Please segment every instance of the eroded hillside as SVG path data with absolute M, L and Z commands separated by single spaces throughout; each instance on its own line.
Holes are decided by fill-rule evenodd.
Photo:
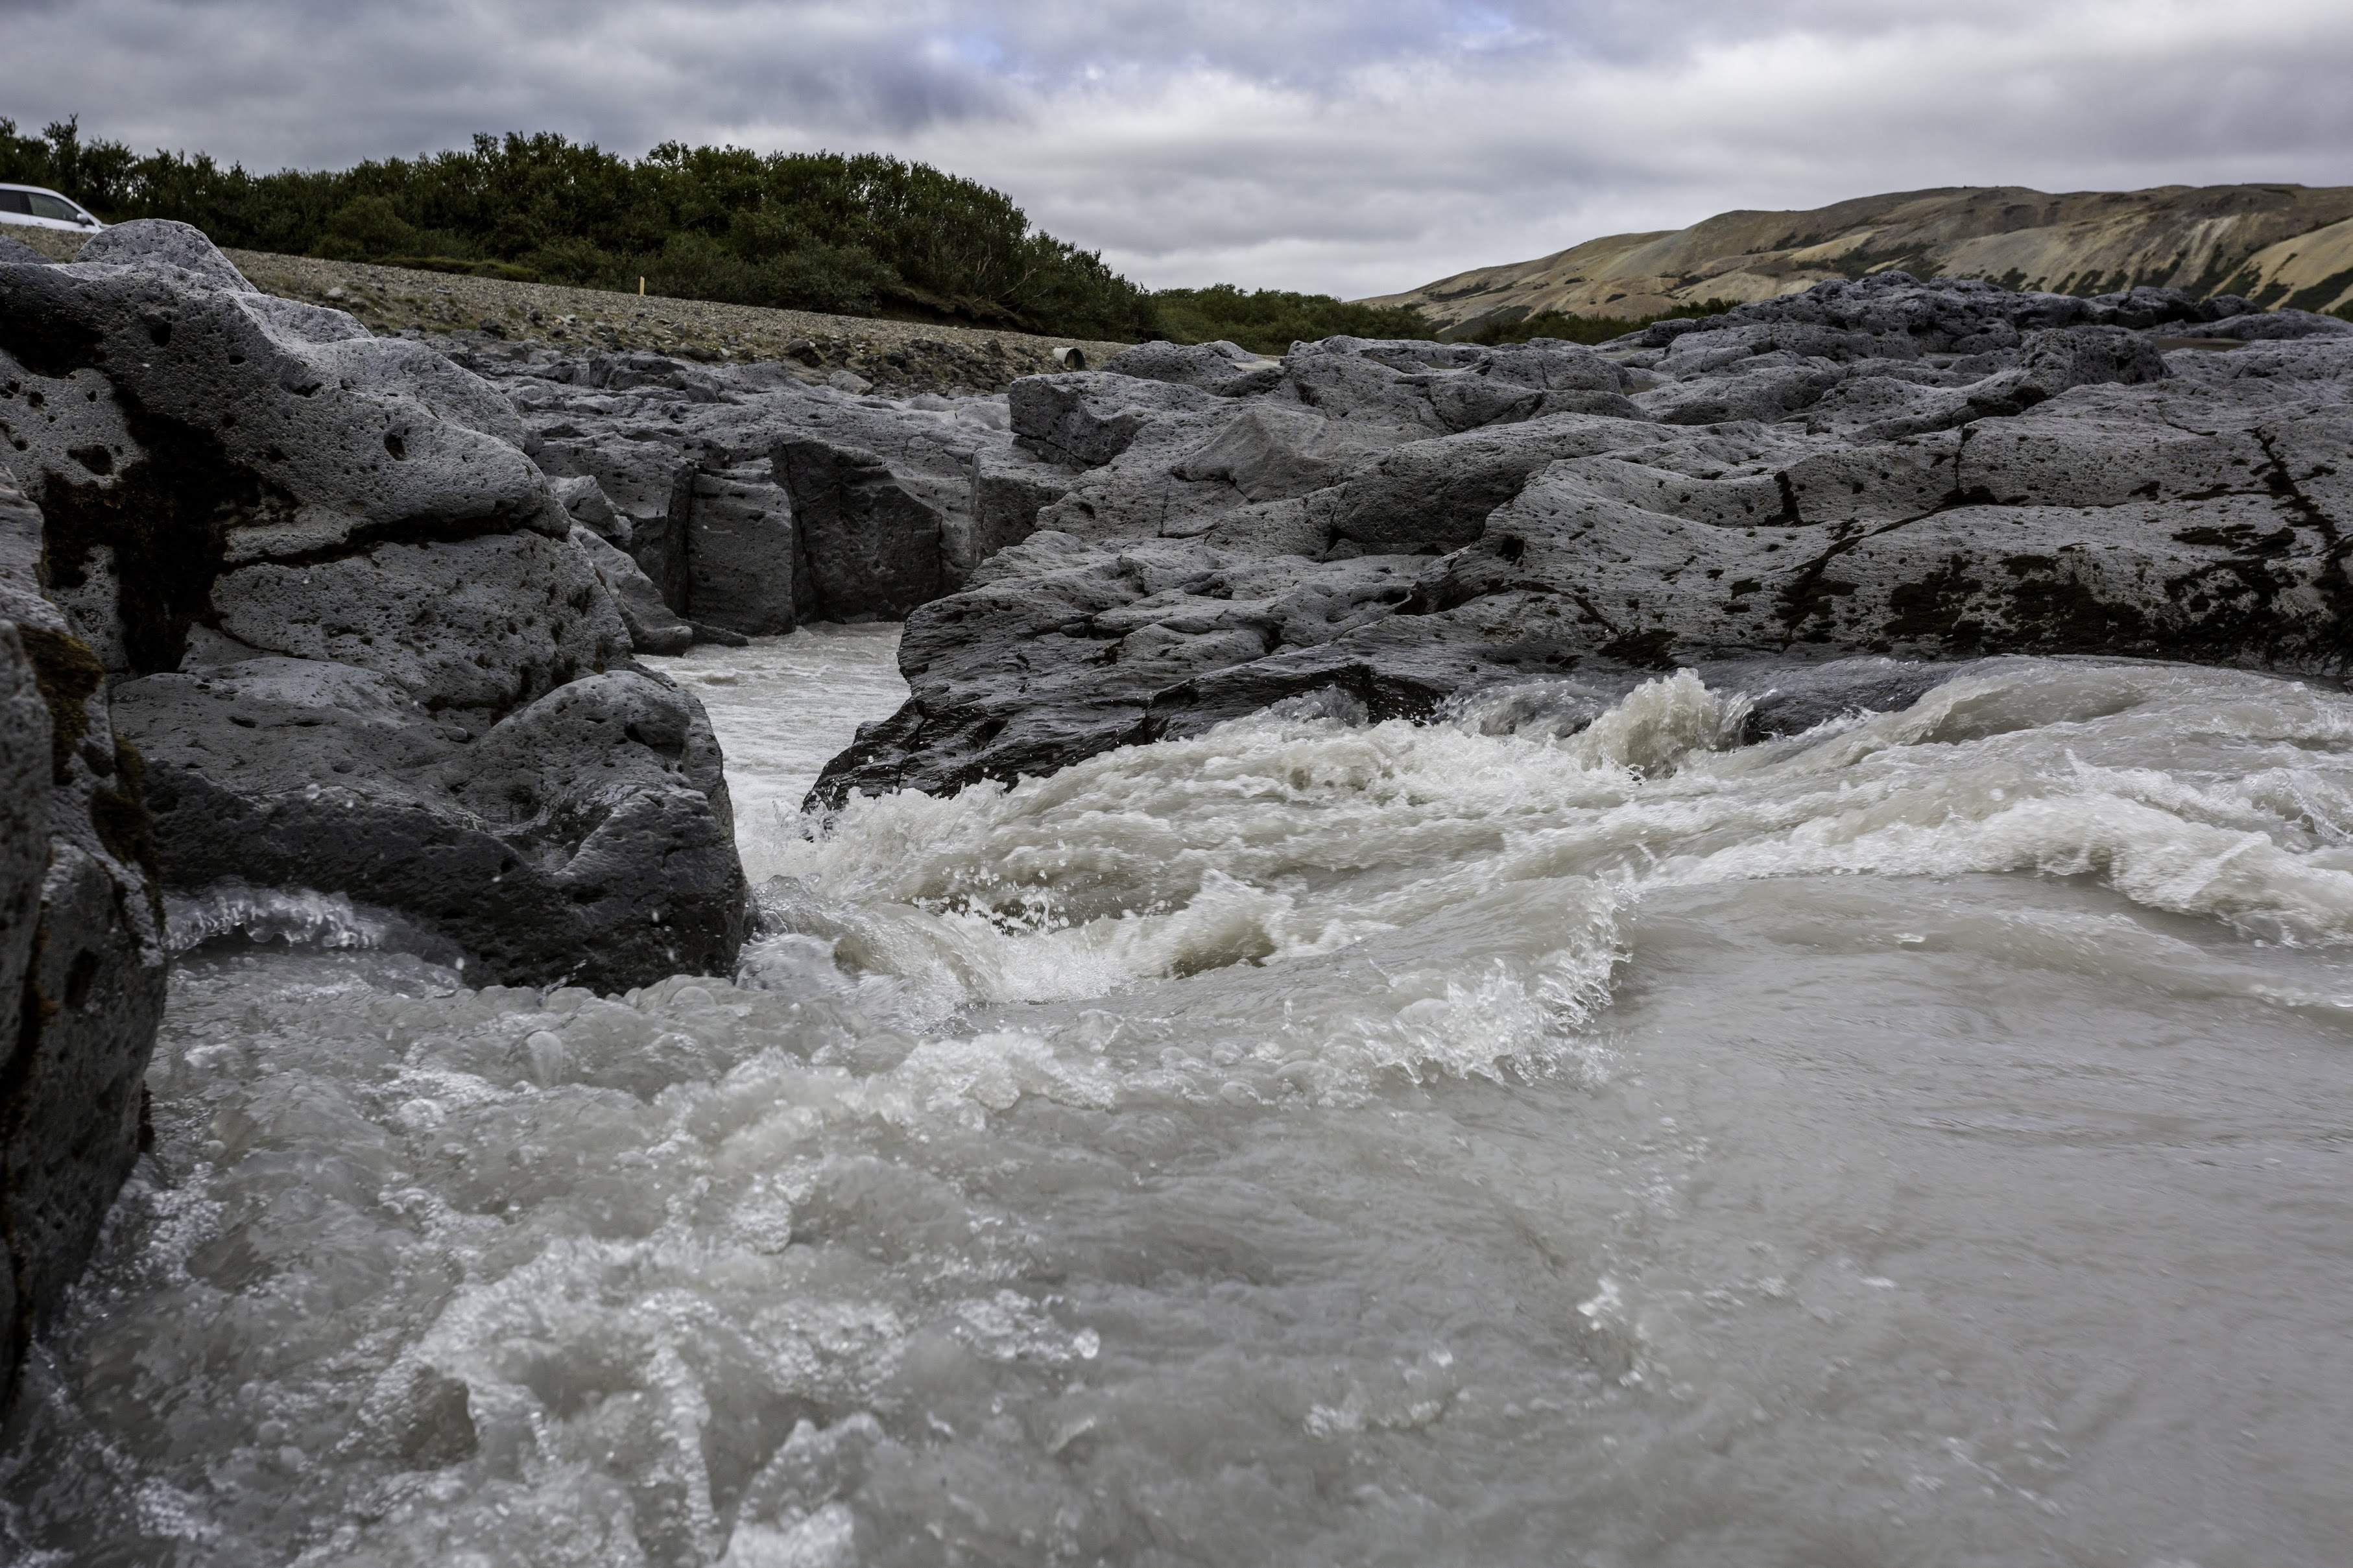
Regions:
M 1923 277 L 1982 278 L 2013 289 L 2090 295 L 2147 284 L 2178 288 L 2198 297 L 2238 293 L 2264 305 L 2331 311 L 2353 301 L 2353 186 L 2246 184 L 2052 195 L 2021 187 L 1955 187 L 1858 198 L 1808 212 L 1726 212 L 1681 230 L 1604 237 L 1537 259 L 1471 270 L 1366 303 L 1418 307 L 1441 329 L 1499 316 L 1507 321 L 1541 311 L 1638 318 L 1714 299 L 1740 302 L 1798 291 L 1821 281 L 1894 269 Z

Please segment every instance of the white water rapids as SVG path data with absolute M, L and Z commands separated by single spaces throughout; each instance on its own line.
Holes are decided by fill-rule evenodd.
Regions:
M 186 931 L 241 929 L 183 957 L 152 1079 L 157 1138 L 66 1319 L 39 1347 L 1 1463 L 0 1556 L 39 1565 L 2287 1565 L 2345 1562 L 2353 1508 L 2353 699 L 2244 673 L 2026 658 L 1980 667 L 1910 707 L 1740 748 L 1740 707 L 1677 675 L 1565 737 L 1543 687 L 1492 695 L 1420 728 L 1305 708 L 1102 757 L 1015 788 L 863 801 L 809 839 L 791 810 L 824 757 L 900 700 L 887 630 L 853 628 L 667 661 L 711 706 L 771 929 L 733 981 L 681 976 L 625 997 L 465 986 L 332 900 L 255 900 L 180 910 Z

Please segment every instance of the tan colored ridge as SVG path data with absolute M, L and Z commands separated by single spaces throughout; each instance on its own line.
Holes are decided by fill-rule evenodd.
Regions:
M 2353 302 L 2353 185 L 2243 184 L 2054 195 L 2021 187 L 1956 187 L 1867 196 L 1803 212 L 1734 211 L 1679 230 L 1604 237 L 1532 260 L 1477 268 L 1363 303 L 1418 307 L 1440 327 L 1457 327 L 1501 312 L 1507 321 L 1546 310 L 1589 316 L 1641 317 L 1718 299 L 1738 302 L 1801 290 L 1825 279 L 1899 268 L 1919 276 L 1978 277 L 2012 287 L 2087 295 L 2146 284 L 2178 287 L 2196 296 L 2242 293 L 2264 305 L 2329 310 Z

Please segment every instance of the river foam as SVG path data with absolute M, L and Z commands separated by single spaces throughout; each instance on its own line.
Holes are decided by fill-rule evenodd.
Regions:
M 194 911 L 153 1087 L 158 1139 L 69 1317 L 42 1347 L 7 1455 L 5 1541 L 28 1563 L 785 1564 L 1003 1563 L 2326 1563 L 2342 1539 L 2353 1418 L 2347 1150 L 2353 1147 L 2353 700 L 2244 672 L 2027 658 L 1977 665 L 1906 708 L 1743 746 L 1744 703 L 1682 673 L 1648 684 L 1580 729 L 1542 686 L 1484 694 L 1421 726 L 1308 702 L 1012 785 L 856 801 L 821 827 L 740 807 L 807 788 L 784 689 L 807 647 L 708 655 L 696 674 L 777 679 L 777 700 L 715 707 L 765 921 L 735 977 L 678 977 L 624 997 L 479 988 L 347 910 L 254 896 Z

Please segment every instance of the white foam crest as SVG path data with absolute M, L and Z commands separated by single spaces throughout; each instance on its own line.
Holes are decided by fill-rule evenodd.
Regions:
M 1351 724 L 1288 711 L 1230 723 L 1197 739 L 1122 750 L 1014 786 L 982 785 L 944 800 L 912 792 L 851 802 L 826 837 L 798 847 L 792 881 L 772 889 L 771 912 L 781 924 L 839 938 L 845 963 L 908 980 L 939 998 L 939 1005 L 1066 1000 L 1226 965 L 1316 956 L 1399 927 L 1478 893 L 1482 870 L 1517 832 L 1623 801 L 1644 781 L 1736 736 L 1747 710 L 1683 672 L 1642 686 L 1573 737 L 1485 735 L 1467 725 Z
M 1596 718 L 1588 727 L 1559 742 L 1562 754 L 1587 767 L 1619 767 L 1647 776 L 1668 773 L 1694 753 L 1725 749 L 1737 742 L 1753 704 L 1746 696 L 1720 694 L 1708 689 L 1694 672 L 1683 668 L 1668 677 L 1644 683 Z
M 2353 781 L 2338 750 L 2353 743 L 2353 706 L 2333 693 L 2231 672 L 2020 659 L 1945 684 L 1899 713 L 1852 716 L 1784 741 L 1729 751 L 1748 710 L 1685 671 L 1639 687 L 1573 735 L 1556 736 L 1545 694 L 1529 687 L 1449 723 L 1354 725 L 1303 711 L 1259 714 L 1194 739 L 1106 752 L 1043 780 L 980 787 L 946 800 L 911 794 L 853 802 L 826 837 L 797 848 L 798 907 L 784 923 L 836 937 L 848 967 L 908 985 L 934 1019 L 972 1005 L 1079 1000 L 1220 967 L 1313 959 L 1465 909 L 1508 883 L 1646 885 L 1838 872 L 1937 877 L 1988 870 L 2096 876 L 2144 905 L 2316 940 L 2353 935 L 2353 868 L 2332 863 Z M 1558 1010 L 1511 1006 L 1480 970 L 1422 996 L 1381 998 L 1379 1016 L 1349 1025 L 1350 1068 L 1481 1070 L 1476 1064 L 1535 1059 L 1570 1031 Z M 1608 938 L 1573 959 L 1608 974 Z M 1442 1018 L 1477 1019 L 1460 1039 Z
M 1654 879 L 1685 885 L 1728 879 L 1831 872 L 1916 876 L 2030 870 L 2054 876 L 2094 875 L 2137 903 L 2168 911 L 2211 916 L 2268 934 L 2275 928 L 2321 941 L 2353 938 L 2353 870 L 2316 864 L 2282 847 L 2263 834 L 2207 826 L 2121 795 L 2097 795 L 2031 798 L 1977 817 L 1953 816 L 1935 826 L 1905 822 L 1866 826 L 1862 816 L 1822 816 L 1780 839 L 1754 842 L 1663 867 Z
M 292 945 L 337 950 L 378 950 L 398 945 L 413 933 L 405 922 L 385 911 L 361 909 L 346 895 L 298 888 L 256 888 L 238 881 L 225 881 L 193 894 L 169 894 L 165 900 L 167 942 L 174 954 L 188 952 L 208 941 L 237 934 L 257 942 L 281 941 Z

